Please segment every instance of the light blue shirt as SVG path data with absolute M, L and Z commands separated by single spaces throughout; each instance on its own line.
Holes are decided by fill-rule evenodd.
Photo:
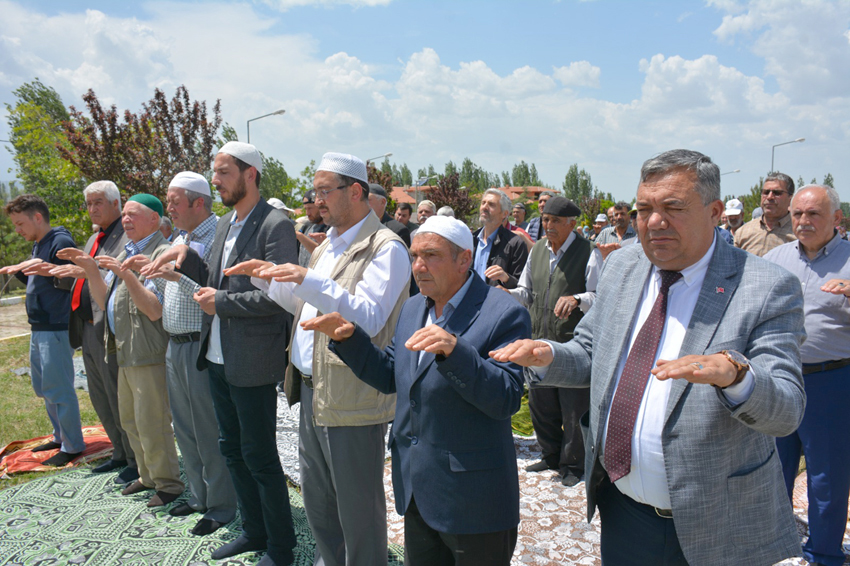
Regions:
M 125 245 L 126 259 L 142 253 L 150 241 L 157 232 L 155 231 L 137 243 L 129 240 Z M 114 316 L 115 287 L 112 287 L 107 304 L 107 319 L 110 331 L 115 335 Z M 161 304 L 163 301 L 163 295 L 152 281 L 145 280 L 144 287 L 154 293 Z M 115 278 L 115 274 L 110 270 L 105 277 L 104 280 L 107 286 L 111 286 Z
M 426 326 L 433 324 L 443 328 L 467 293 L 472 283 L 474 275 L 470 272 L 465 283 L 452 297 L 443 308 L 441 316 L 437 318 L 435 306 L 429 298 L 427 302 L 431 305 L 428 311 L 426 322 Z M 421 361 L 422 355 L 425 353 L 424 350 L 419 352 L 419 360 Z
M 475 252 L 474 267 L 475 272 L 485 281 L 485 272 L 487 268 L 487 263 L 493 244 L 493 242 L 498 232 L 498 228 L 491 233 L 485 240 L 480 237 L 484 232 L 482 227 Z

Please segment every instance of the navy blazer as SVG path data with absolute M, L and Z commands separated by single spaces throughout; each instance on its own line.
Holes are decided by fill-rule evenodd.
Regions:
M 412 352 L 403 346 L 412 334 L 425 325 L 427 318 L 426 298 L 420 294 L 406 300 L 399 317 L 393 342 L 383 351 L 373 345 L 365 332 L 358 327 L 352 337 L 342 343 L 331 341 L 331 347 L 359 378 L 384 393 L 397 392 L 397 405 L 391 436 L 393 482 L 397 513 L 404 514 L 414 493 L 419 511 L 428 525 L 440 532 L 456 534 L 478 534 L 515 528 L 519 522 L 519 492 L 516 457 L 510 419 L 520 408 L 523 389 L 521 368 L 511 363 L 498 363 L 488 357 L 489 352 L 519 339 L 531 337 L 529 313 L 504 291 L 488 286 L 473 272 L 474 281 L 444 328 L 457 336 L 457 345 L 448 358 L 425 353 L 419 363 L 419 352 Z

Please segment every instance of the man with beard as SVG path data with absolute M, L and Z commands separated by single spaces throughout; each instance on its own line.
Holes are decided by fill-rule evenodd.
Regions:
M 533 218 L 529 221 L 526 228 L 525 228 L 532 240 L 536 242 L 539 238 L 545 235 L 541 225 L 541 216 L 546 202 L 556 194 L 551 191 L 545 191 L 539 194 L 537 204 L 538 202 L 538 211 L 540 215 Z
M 725 213 L 726 221 L 723 227 L 731 233 L 733 238 L 739 228 L 744 224 L 743 219 L 743 213 L 744 207 L 740 200 L 736 199 L 730 199 L 726 204 Z
M 789 208 L 795 189 L 794 181 L 785 173 L 773 172 L 766 177 L 761 191 L 761 206 L 764 214 L 759 218 L 755 218 L 738 229 L 734 239 L 736 246 L 760 257 L 765 255 L 768 251 L 785 243 L 795 241 Z
M 219 560 L 245 552 L 269 550 L 258 564 L 263 566 L 286 565 L 293 561 L 296 542 L 286 481 L 280 462 L 276 443 L 277 383 L 283 381 L 292 317 L 245 277 L 224 272 L 237 263 L 253 259 L 282 264 L 298 262 L 293 225 L 285 215 L 262 199 L 259 190 L 263 160 L 255 146 L 240 142 L 227 142 L 215 156 L 213 180 L 224 204 L 235 209 L 219 219 L 209 259 L 206 263 L 197 253 L 186 246 L 174 246 L 160 260 L 145 267 L 142 272 L 159 272 L 168 261 L 176 260 L 175 268 L 203 286 L 193 296 L 204 312 L 197 368 L 208 369 L 220 438 L 219 445 L 232 477 L 243 522 L 240 536 L 212 552 L 212 559 Z
M 324 240 L 326 232 L 329 228 L 323 221 L 317 205 L 315 203 L 315 191 L 311 189 L 304 194 L 302 201 L 307 220 L 296 232 L 296 236 L 299 244 L 299 265 L 305 268 L 308 264 L 312 253 L 319 244 Z
M 504 227 L 511 205 L 509 197 L 498 189 L 492 188 L 485 191 L 482 198 L 479 217 L 482 227 L 473 234 L 474 240 L 473 268 L 486 283 L 492 286 L 500 285 L 508 289 L 515 288 L 528 256 L 528 248 L 523 238 Z
M 625 245 L 633 242 L 637 235 L 630 222 L 630 208 L 628 204 L 624 202 L 619 202 L 613 206 L 613 220 L 612 225 L 602 230 L 595 241 L 597 247 L 600 251 L 604 260 L 613 251 L 619 249 Z

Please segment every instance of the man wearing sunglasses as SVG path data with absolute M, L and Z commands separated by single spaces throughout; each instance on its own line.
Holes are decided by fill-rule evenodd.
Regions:
M 762 218 L 754 219 L 740 227 L 735 234 L 734 241 L 736 246 L 761 257 L 774 248 L 785 243 L 796 240 L 793 231 L 789 209 L 795 186 L 791 177 L 783 173 L 772 172 L 765 178 L 761 193 L 761 206 L 764 212 Z

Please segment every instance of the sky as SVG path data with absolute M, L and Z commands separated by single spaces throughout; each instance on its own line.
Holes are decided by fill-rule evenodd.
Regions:
M 571 163 L 589 172 L 596 187 L 626 201 L 634 197 L 642 162 L 667 149 L 688 148 L 708 154 L 721 168 L 723 195 L 742 195 L 771 169 L 771 146 L 802 137 L 806 141 L 775 147 L 775 169 L 809 181 L 831 172 L 843 201 L 850 201 L 850 0 L 561 1 L 453 0 L 258 0 L 251 2 L 152 1 L 148 2 L 0 0 L 0 103 L 14 103 L 13 90 L 36 77 L 57 90 L 66 105 L 83 106 L 81 96 L 91 87 L 102 101 L 137 113 L 158 87 L 170 97 L 182 83 L 194 100 L 221 101 L 223 118 L 245 141 L 246 120 L 284 108 L 287 113 L 251 122 L 251 142 L 295 175 L 327 151 L 349 152 L 364 159 L 392 152 L 391 162 L 416 170 L 432 164 L 440 173 L 449 159 L 458 164 L 466 157 L 487 171 L 501 173 L 522 160 L 535 164 L 542 182 L 559 188 Z M 14 179 L 14 164 L 7 150 L 0 150 L 0 181 Z M 1 110 L 0 139 L 9 139 L 5 108 Z

